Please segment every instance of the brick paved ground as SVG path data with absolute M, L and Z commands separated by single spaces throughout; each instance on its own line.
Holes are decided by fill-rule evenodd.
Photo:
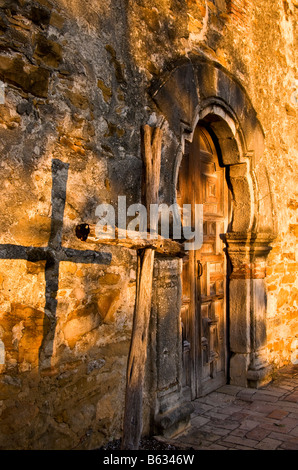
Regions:
M 248 389 L 227 385 L 203 398 L 198 399 L 193 402 L 195 409 L 191 421 L 191 426 L 188 430 L 171 441 L 173 443 L 198 450 L 225 450 L 232 449 L 255 450 L 298 450 L 298 365 L 292 365 L 281 369 L 273 382 L 261 389 Z

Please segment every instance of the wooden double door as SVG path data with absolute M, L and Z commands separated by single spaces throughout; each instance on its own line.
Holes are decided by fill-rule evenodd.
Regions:
M 183 385 L 191 392 L 191 400 L 205 395 L 225 384 L 227 379 L 227 308 L 226 304 L 227 290 L 226 282 L 227 274 L 227 265 L 222 236 L 227 230 L 229 214 L 229 195 L 225 175 L 225 168 L 220 165 L 215 146 L 210 135 L 204 127 L 198 126 L 195 131 L 192 143 L 188 143 L 180 166 L 177 189 L 177 201 L 181 208 L 185 204 L 191 204 L 193 209 L 195 204 L 203 204 L 203 244 L 199 250 L 188 251 L 189 255 L 183 264 L 183 294 L 181 314 L 183 349 Z

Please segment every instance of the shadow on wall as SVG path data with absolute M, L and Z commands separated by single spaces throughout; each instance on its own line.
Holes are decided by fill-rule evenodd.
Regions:
M 83 251 L 63 247 L 61 241 L 62 241 L 63 221 L 66 196 L 66 192 L 68 173 L 68 164 L 62 162 L 58 160 L 52 160 L 52 206 L 51 229 L 48 246 L 46 247 L 38 247 L 14 245 L 0 245 L 0 259 L 23 259 L 32 263 L 45 262 L 45 283 L 46 287 L 45 296 L 45 314 L 43 324 L 43 338 L 39 353 L 39 367 L 43 369 L 51 366 L 51 359 L 53 352 L 53 342 L 55 337 L 56 323 L 57 297 L 59 278 L 59 266 L 61 262 L 66 261 L 77 263 L 108 265 L 111 263 L 111 253 L 106 253 L 87 250 Z

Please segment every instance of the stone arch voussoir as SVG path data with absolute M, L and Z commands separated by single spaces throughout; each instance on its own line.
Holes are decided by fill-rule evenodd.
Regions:
M 199 120 L 207 121 L 217 137 L 223 157 L 223 163 L 230 167 L 230 175 L 235 201 L 235 210 L 233 226 L 233 231 L 237 232 L 250 230 L 265 233 L 275 233 L 274 211 L 266 168 L 262 162 L 262 155 L 264 151 L 264 134 L 256 113 L 244 88 L 231 74 L 219 65 L 204 58 L 197 58 L 192 61 L 188 60 L 175 67 L 163 77 L 159 81 L 151 91 L 153 99 L 162 113 L 166 118 L 172 131 L 181 142 L 183 151 L 183 139 L 191 140 L 195 127 Z M 178 156 L 174 171 L 177 171 L 182 156 Z M 177 176 L 174 172 L 173 179 L 174 184 Z

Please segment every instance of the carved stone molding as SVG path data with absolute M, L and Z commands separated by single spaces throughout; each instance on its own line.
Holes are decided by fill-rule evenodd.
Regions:
M 272 233 L 239 232 L 232 232 L 224 235 L 224 240 L 227 246 L 227 251 L 232 264 L 232 272 L 230 275 L 230 279 L 264 279 L 266 275 L 266 270 L 267 258 L 271 250 L 270 244 L 273 242 L 276 236 Z

